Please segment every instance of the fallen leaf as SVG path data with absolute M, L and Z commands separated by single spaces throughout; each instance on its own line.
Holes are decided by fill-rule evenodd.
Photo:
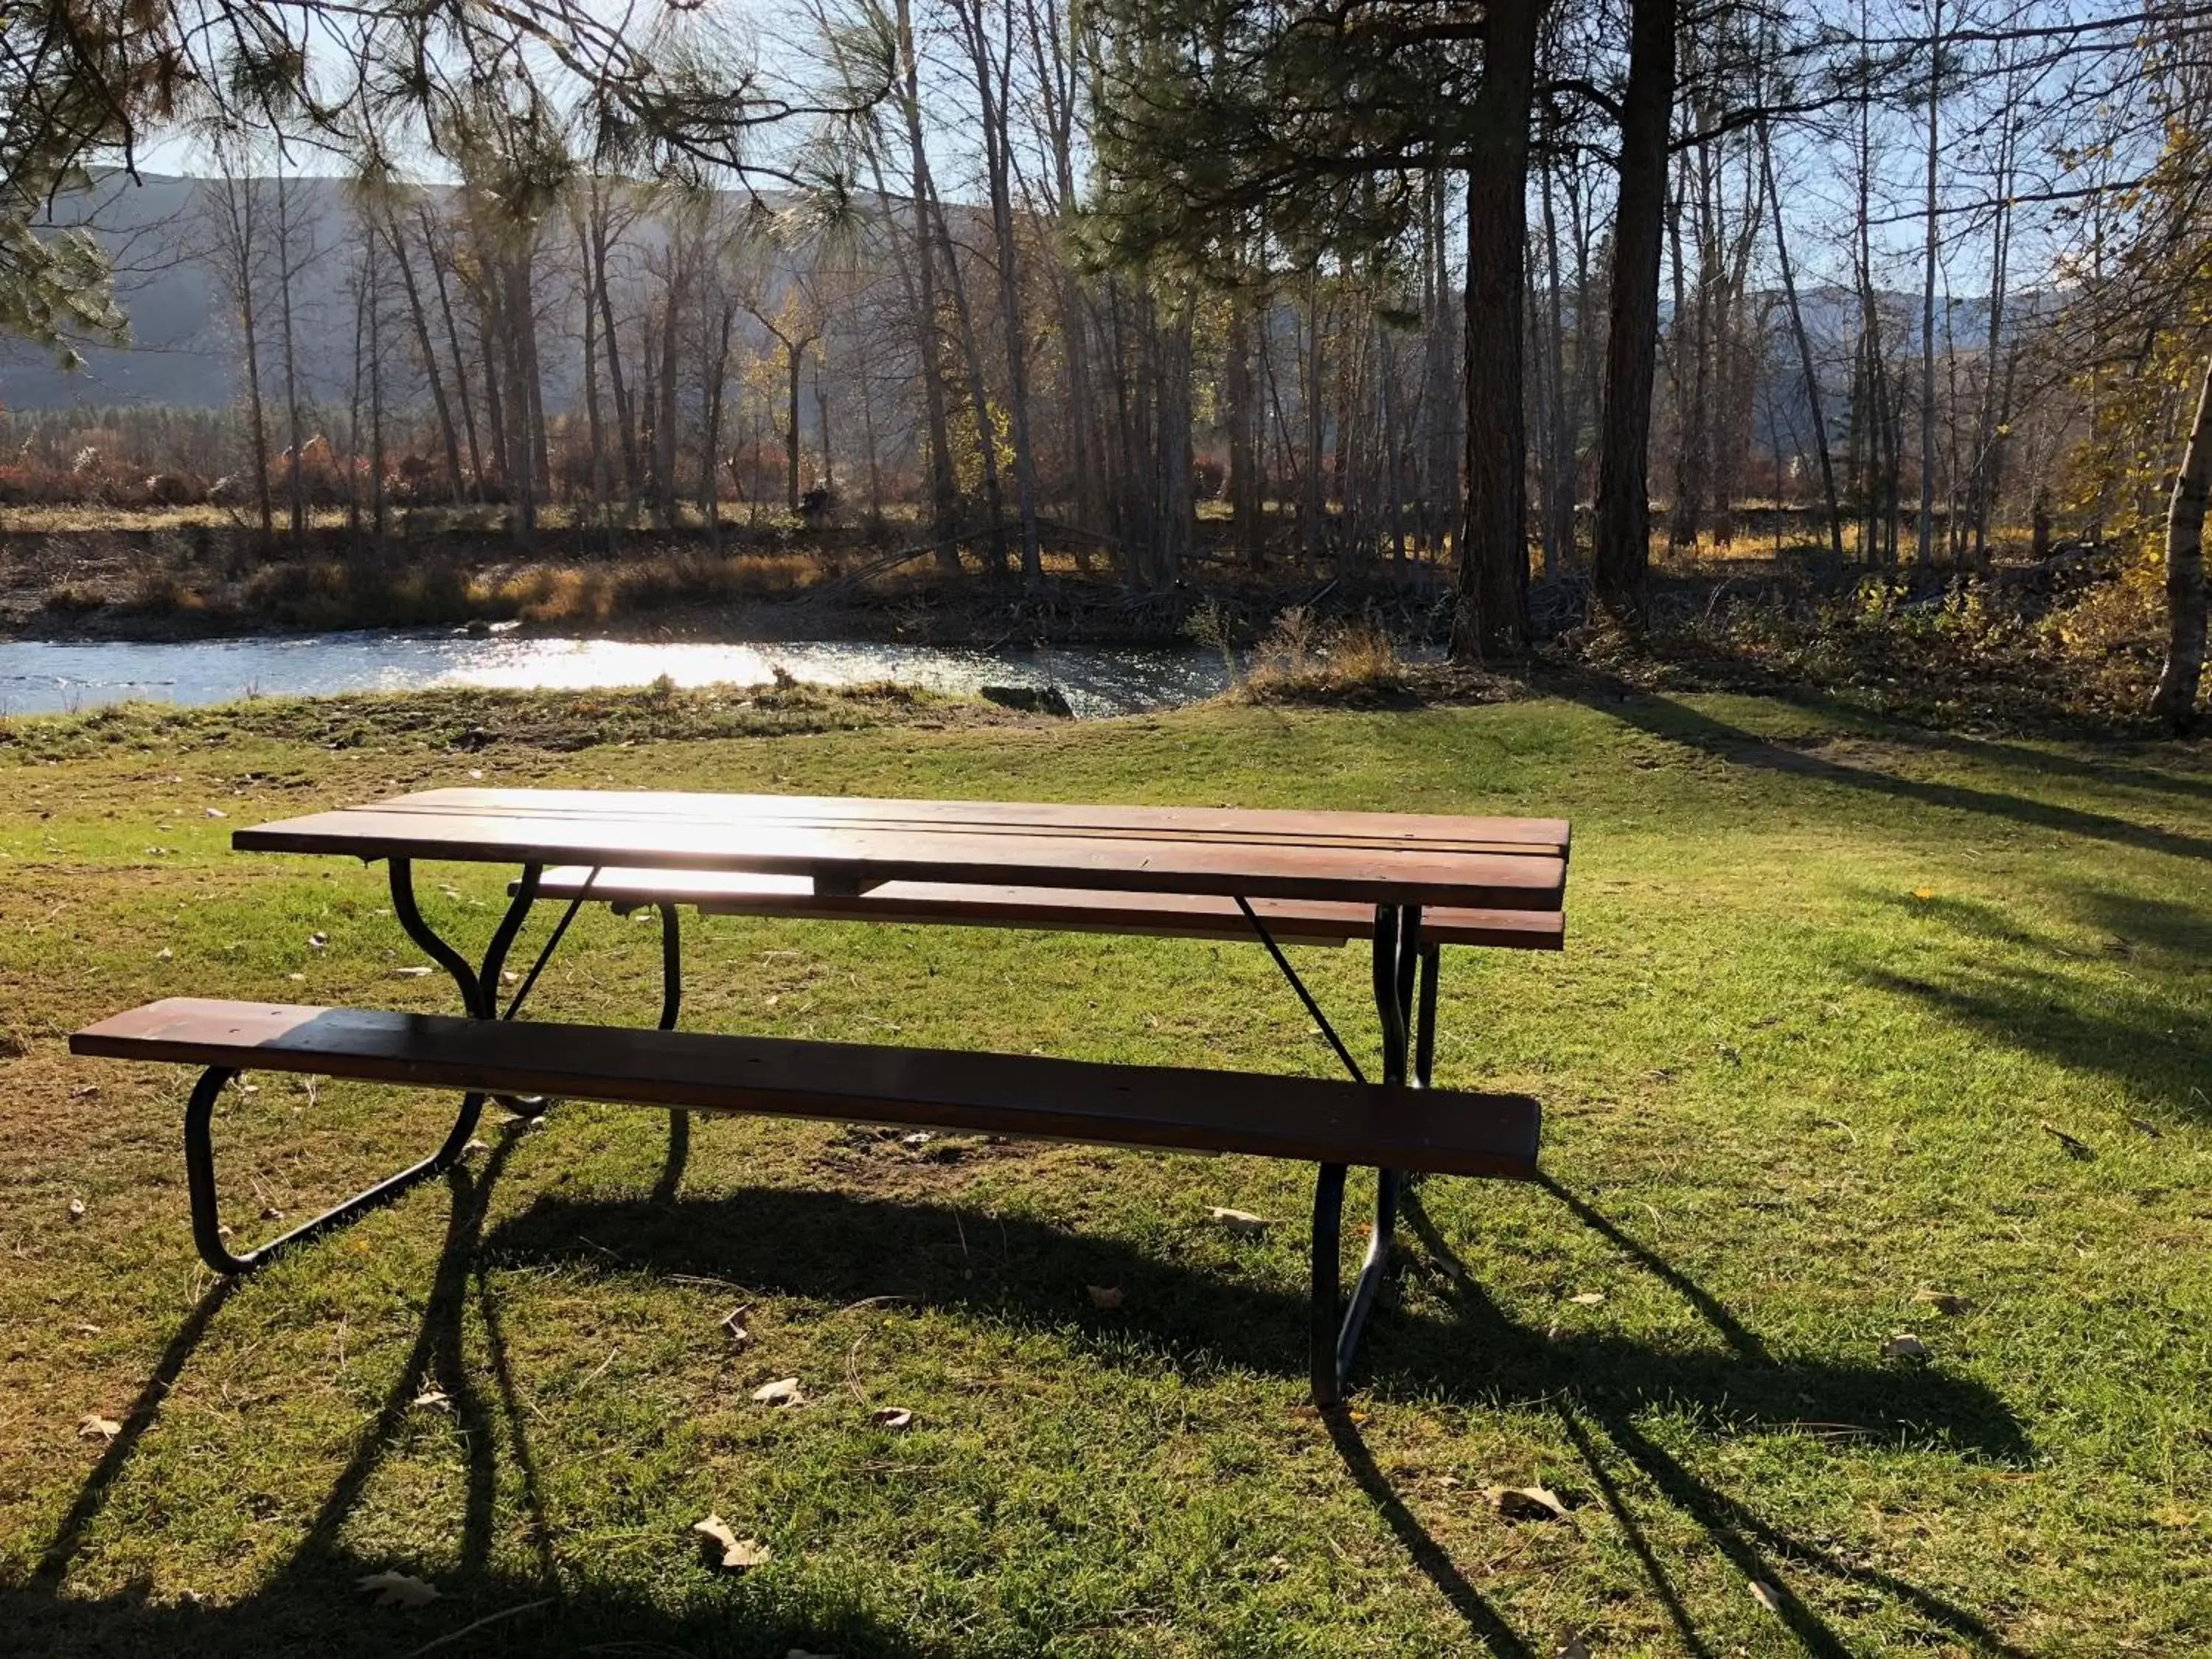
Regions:
M 1603 1304 L 1607 1298 L 1605 1293 L 1597 1291 L 1586 1291 L 1566 1298 L 1570 1304 L 1581 1306 L 1595 1306 Z
M 72 1097 L 79 1099 L 87 1099 L 97 1097 L 100 1092 L 99 1085 L 92 1084 L 87 1084 L 79 1086 L 72 1091 Z
M 1923 901 L 1932 900 L 1936 896 L 1933 890 L 1925 887 L 1914 889 L 1911 896 L 1917 900 Z
M 468 769 L 467 775 L 471 780 L 481 780 L 484 775 L 483 769 Z
M 2095 1157 L 2093 1149 L 2085 1142 L 2046 1121 L 2040 1126 L 2057 1139 L 2069 1156 L 2078 1160 L 2089 1160 Z
M 211 820 L 222 820 L 227 818 L 228 813 L 222 810 L 210 806 L 204 809 L 205 817 Z
M 1093 1306 L 1103 1310 L 1119 1309 L 1124 1304 L 1125 1294 L 1121 1288 L 1094 1285 L 1086 1285 L 1085 1289 Z
M 375 1606 L 416 1608 L 439 1598 L 439 1592 L 432 1584 L 412 1576 L 390 1570 L 362 1577 L 356 1582 L 356 1591 L 373 1594 Z
M 719 1565 L 726 1570 L 740 1572 L 770 1560 L 773 1553 L 767 1545 L 755 1539 L 738 1539 L 718 1514 L 712 1514 L 692 1527 L 692 1531 L 721 1547 Z
M 910 1409 L 896 1407 L 883 1407 L 872 1413 L 869 1419 L 872 1425 L 893 1432 L 903 1431 L 912 1425 L 913 1414 Z
M 1569 1510 L 1555 1492 L 1540 1486 L 1521 1487 L 1494 1486 L 1486 1489 L 1486 1496 L 1503 1517 L 1510 1521 L 1522 1520 L 1548 1521 L 1565 1518 Z
M 326 947 L 328 943 L 327 935 L 319 931 L 311 933 L 308 937 L 307 943 L 310 948 L 319 950 Z
M 1660 1083 L 1669 1083 L 1675 1080 L 1676 1074 L 1672 1069 L 1659 1068 L 1647 1072 L 1646 1076 L 1649 1080 Z
M 1210 1206 L 1209 1218 L 1239 1236 L 1250 1236 L 1261 1233 L 1273 1224 L 1272 1218 L 1237 1209 L 1220 1206 Z
M 447 1411 L 452 1410 L 450 1398 L 442 1391 L 434 1388 L 428 1388 L 422 1391 L 411 1402 L 413 1408 Z
M 85 1414 L 79 1420 L 76 1431 L 80 1437 L 111 1442 L 121 1432 L 122 1424 L 118 1420 L 93 1413 Z
M 86 1212 L 86 1206 L 82 1198 L 73 1197 L 68 1202 L 67 1213 L 72 1221 L 81 1219 Z
M 270 1205 L 263 1207 L 259 1213 L 259 1218 L 265 1220 L 274 1220 L 283 1218 L 284 1212 L 279 1206 Z
M 428 976 L 433 969 L 426 964 L 398 967 L 392 970 L 392 977 L 402 979 L 414 979 Z
M 464 1147 L 464 1154 L 486 1152 L 489 1150 L 488 1144 L 478 1139 L 472 1138 Z
M 1760 1580 L 1751 1580 L 1749 1585 L 1751 1595 L 1766 1609 L 1778 1613 L 1781 1610 L 1781 1598 L 1773 1587 Z
M 802 1404 L 805 1397 L 800 1380 L 796 1377 L 787 1377 L 765 1383 L 751 1391 L 750 1398 L 755 1401 L 782 1407 Z
M 748 1307 L 741 1306 L 732 1310 L 720 1323 L 735 1344 L 741 1349 L 750 1345 L 752 1340 L 750 1332 L 741 1321 L 750 1310 Z
M 173 952 L 172 949 L 165 946 L 156 953 L 155 960 L 164 961 L 173 959 Z
M 304 973 L 294 971 L 287 975 L 287 978 L 290 982 L 298 983 L 306 983 L 307 976 Z
M 1930 1306 L 1939 1313 L 1950 1317 L 1962 1316 L 1972 1310 L 1974 1304 L 1970 1298 L 1951 1293 L 1923 1289 L 1916 1293 L 1915 1300 Z
M 1901 1359 L 1924 1359 L 1929 1357 L 1929 1349 L 1914 1333 L 1901 1333 L 1885 1341 L 1881 1350 L 1883 1358 Z

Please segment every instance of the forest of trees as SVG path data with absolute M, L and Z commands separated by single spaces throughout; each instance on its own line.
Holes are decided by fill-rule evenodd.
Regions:
M 172 116 L 202 185 L 172 243 L 215 279 L 237 393 L 223 420 L 170 422 L 164 451 L 84 461 L 49 420 L 46 470 L 130 465 L 154 494 L 225 488 L 264 538 L 297 534 L 315 503 L 341 499 L 374 528 L 426 501 L 495 504 L 524 550 L 552 502 L 610 538 L 762 509 L 909 522 L 944 565 L 1038 585 L 1048 547 L 1073 547 L 1138 591 L 1172 586 L 1194 553 L 1454 581 L 1463 653 L 1513 653 L 1528 641 L 1531 580 L 1586 580 L 1616 623 L 1638 626 L 1652 551 L 1771 537 L 1846 566 L 1975 571 L 2006 546 L 2042 557 L 2053 527 L 2160 562 L 2171 634 L 2160 708 L 2179 719 L 2197 701 L 2204 626 L 2202 522 L 2212 471 L 2209 10 L 2043 0 L 1850 0 L 1807 10 L 1674 0 L 821 0 L 741 43 L 711 11 L 671 10 L 619 39 L 590 11 L 435 5 L 415 21 L 297 37 L 286 9 L 210 3 L 187 8 L 10 9 L 0 31 L 1 121 L 0 327 L 63 351 L 116 331 L 88 245 L 58 231 L 81 163 L 111 162 Z M 24 97 L 67 62 L 107 106 Z M 107 25 L 104 46 L 54 46 L 54 19 Z

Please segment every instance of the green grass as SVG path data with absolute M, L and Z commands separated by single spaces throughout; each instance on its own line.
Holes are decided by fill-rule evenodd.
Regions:
M 2212 1157 L 2212 753 L 1954 739 L 1754 699 L 1601 696 L 1395 714 L 1230 708 L 1085 726 L 869 729 L 564 749 L 565 738 L 452 747 L 449 719 L 386 720 L 340 748 L 276 720 L 19 726 L 0 757 L 0 987 L 16 1057 L 0 1062 L 0 1651 L 402 1655 L 505 1613 L 438 1651 L 855 1655 L 1553 1654 L 1577 1634 L 1595 1655 L 1988 1652 L 2178 1656 L 2212 1648 L 2212 1410 L 2207 1405 Z M 471 775 L 503 781 L 1562 812 L 1577 824 L 1566 953 L 1455 953 L 1447 971 L 1440 1082 L 1529 1089 L 1546 1101 L 1547 1186 L 1428 1181 L 1401 1232 L 1405 1271 L 1371 1330 L 1355 1415 L 1326 1422 L 1303 1407 L 1305 1171 L 1285 1165 L 962 1139 L 917 1152 L 830 1127 L 703 1121 L 672 1196 L 659 1115 L 564 1105 L 540 1131 L 488 1128 L 465 1172 L 227 1292 L 191 1254 L 176 1131 L 184 1073 L 67 1059 L 68 1030 L 144 998 L 181 991 L 446 1007 L 441 981 L 391 977 L 412 961 L 373 869 L 228 854 L 234 824 Z M 1328 1073 L 1331 1058 L 1259 951 L 1231 945 L 719 921 L 689 930 L 693 1025 Z M 239 1234 L 249 1241 L 421 1153 L 442 1133 L 450 1102 L 267 1076 L 218 1115 L 219 1153 Z M 656 1002 L 653 928 L 591 913 L 536 994 L 541 1014 L 644 1022 Z M 1370 1042 L 1362 952 L 1302 952 L 1322 1000 Z M 482 937 L 498 904 L 494 875 L 440 870 L 433 919 Z M 743 1577 L 707 1566 L 688 1528 L 712 1510 L 775 1554 Z M 441 1599 L 417 1611 L 369 1607 L 353 1581 L 389 1567 L 434 1581 Z M 1483 1488 L 1540 1482 L 1568 1498 L 1564 1522 L 1505 1522 Z M 1281 1218 L 1255 1240 L 1209 1224 L 1210 1204 Z M 749 1391 L 793 1375 L 810 1403 L 779 1411 Z M 1899 1331 L 1924 1339 L 1926 1364 L 1881 1357 Z M 112 1445 L 78 1435 L 88 1412 L 122 1423 Z M 883 1405 L 915 1412 L 904 1435 L 869 1425 Z

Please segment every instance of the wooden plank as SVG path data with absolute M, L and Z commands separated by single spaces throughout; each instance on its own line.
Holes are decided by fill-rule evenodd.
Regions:
M 966 1132 L 1392 1167 L 1402 1170 L 1527 1177 L 1535 1172 L 1540 1112 L 1533 1098 L 1185 1068 L 1120 1066 L 1045 1058 L 530 1022 L 494 1022 L 375 1011 L 173 998 L 115 1016 L 73 1036 L 71 1051 L 86 1055 L 329 1075 L 442 1089 L 550 1095 L 682 1109 L 922 1127 Z
M 542 817 L 622 815 L 639 819 L 702 819 L 722 825 L 743 822 L 801 828 L 871 828 L 892 831 L 988 832 L 1202 840 L 1285 841 L 1297 844 L 1427 845 L 1480 850 L 1566 853 L 1571 825 L 1560 819 L 1327 811 L 798 796 L 683 792 L 450 787 L 415 793 L 380 805 L 382 811 L 526 812 Z
M 588 896 L 623 906 L 670 902 L 693 905 L 704 914 L 870 922 L 896 922 L 1257 941 L 1249 924 L 1231 898 L 1202 895 L 1119 893 L 1085 890 L 902 882 L 886 884 L 856 899 L 820 896 L 806 878 L 722 872 L 601 870 L 590 885 Z M 1564 916 L 1559 912 L 1485 910 L 1444 907 L 1423 911 L 1422 938 L 1437 944 L 1557 951 L 1564 946 Z M 1373 908 L 1353 903 L 1261 899 L 1253 905 L 1279 941 L 1334 947 L 1371 935 Z M 547 900 L 568 900 L 586 890 L 586 867 L 566 866 L 546 872 L 538 890 Z
M 1443 905 L 1541 911 L 1560 909 L 1566 865 L 1564 849 L 1516 847 L 1474 831 L 1455 837 L 1388 817 L 1370 834 L 1361 814 L 1276 814 L 1307 826 L 1266 825 L 1264 835 L 1151 826 L 1127 834 L 1108 823 L 934 823 L 866 811 L 839 823 L 755 810 L 775 797 L 603 794 L 587 791 L 439 791 L 236 831 L 233 843 L 240 849 L 468 860 L 744 871 L 811 876 L 840 890 L 906 880 Z M 1414 824 L 1495 825 L 1498 820 L 1412 820 Z M 877 810 L 912 803 L 853 803 Z

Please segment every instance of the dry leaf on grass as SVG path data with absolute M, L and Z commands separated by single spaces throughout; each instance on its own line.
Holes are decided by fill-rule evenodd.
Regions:
M 913 1419 L 911 1409 L 896 1407 L 882 1407 L 872 1413 L 869 1420 L 872 1425 L 892 1432 L 903 1431 L 910 1426 Z
M 88 1099 L 98 1097 L 100 1091 L 99 1085 L 93 1084 L 87 1084 L 79 1086 L 72 1091 L 72 1098 Z
M 450 1399 L 443 1391 L 434 1388 L 427 1388 L 417 1395 L 411 1402 L 413 1408 L 443 1411 L 450 1411 L 452 1407 Z
M 1916 1292 L 1915 1300 L 1929 1306 L 1940 1314 L 1950 1317 L 1962 1316 L 1972 1310 L 1974 1304 L 1971 1299 L 1956 1294 L 1924 1289 Z
M 712 1514 L 692 1527 L 692 1531 L 721 1548 L 718 1565 L 725 1570 L 740 1572 L 763 1564 L 773 1558 L 769 1546 L 756 1539 L 739 1539 L 718 1514 Z
M 1927 1359 L 1930 1351 L 1916 1334 L 1900 1333 L 1884 1342 L 1881 1350 L 1882 1358 L 1891 1359 Z
M 155 961 L 167 961 L 173 958 L 173 951 L 169 947 L 165 946 L 155 954 Z
M 1762 1607 L 1771 1612 L 1781 1613 L 1781 1598 L 1775 1589 L 1763 1581 L 1753 1579 L 1748 1583 L 1751 1593 Z
M 86 1206 L 81 1198 L 73 1197 L 69 1201 L 66 1212 L 72 1221 L 81 1219 L 86 1212 Z
M 2094 1151 L 2087 1143 L 2048 1122 L 2045 1122 L 2040 1126 L 2057 1140 L 2069 1157 L 2080 1160 L 2089 1160 L 2094 1158 Z
M 328 941 L 326 934 L 319 931 L 311 933 L 307 941 L 310 948 L 320 950 L 327 946 Z
M 1273 1224 L 1273 1219 L 1237 1209 L 1221 1206 L 1209 1206 L 1209 1218 L 1232 1232 L 1243 1236 L 1258 1235 Z
M 400 979 L 415 979 L 428 976 L 433 969 L 426 965 L 401 966 L 392 970 L 391 977 Z
M 1598 1291 L 1586 1291 L 1566 1298 L 1573 1305 L 1593 1307 L 1603 1304 L 1607 1298 L 1605 1293 Z
M 121 1432 L 122 1424 L 118 1420 L 93 1413 L 82 1416 L 77 1425 L 77 1433 L 80 1437 L 111 1442 Z
M 1555 1492 L 1539 1486 L 1520 1487 L 1495 1486 L 1486 1489 L 1486 1495 L 1502 1517 L 1510 1521 L 1522 1520 L 1550 1521 L 1565 1518 L 1569 1510 Z
M 417 1577 L 390 1570 L 362 1577 L 356 1583 L 356 1591 L 373 1594 L 375 1606 L 409 1608 L 420 1607 L 440 1597 L 435 1587 Z
M 742 1321 L 750 1310 L 746 1306 L 740 1306 L 732 1310 L 720 1323 L 735 1345 L 741 1349 L 749 1346 L 752 1340 L 750 1334 Z
M 210 806 L 204 809 L 205 817 L 211 820 L 223 820 L 229 815 L 223 810 Z
M 1125 1294 L 1121 1288 L 1094 1285 L 1085 1285 L 1086 1291 L 1093 1306 L 1103 1310 L 1119 1309 L 1124 1304 Z
M 800 1380 L 796 1377 L 787 1377 L 769 1382 L 753 1389 L 750 1397 L 755 1401 L 781 1407 L 802 1404 L 805 1398 Z

